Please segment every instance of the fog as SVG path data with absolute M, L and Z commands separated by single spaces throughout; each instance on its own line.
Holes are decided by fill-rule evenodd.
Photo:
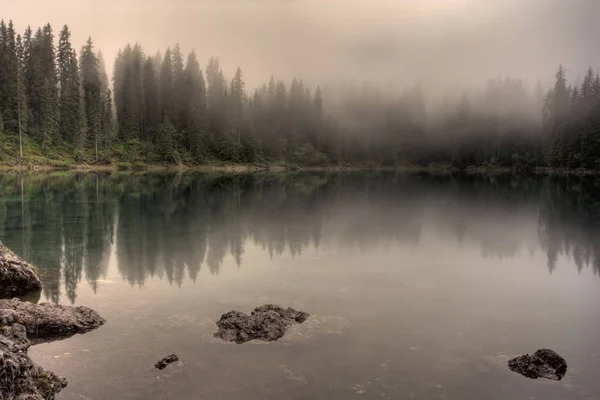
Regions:
M 250 88 L 262 84 L 272 74 L 286 80 L 298 75 L 313 86 L 330 82 L 376 81 L 401 86 L 420 83 L 429 91 L 450 91 L 500 76 L 519 77 L 528 82 L 551 82 L 557 66 L 562 63 L 574 82 L 591 65 L 598 65 L 600 58 L 595 42 L 600 35 L 600 3 L 594 0 L 247 0 L 129 0 L 56 0 L 51 2 L 40 0 L 2 0 L 2 18 L 14 20 L 17 31 L 22 32 L 27 24 L 37 27 L 49 21 L 57 32 L 65 22 L 72 29 L 74 45 L 81 46 L 90 34 L 111 66 L 115 53 L 127 43 L 140 42 L 148 55 L 179 42 L 183 51 L 195 50 L 204 65 L 212 55 L 220 58 L 226 75 L 231 76 L 239 65 Z
M 600 144 L 600 78 L 597 74 L 600 57 L 595 45 L 600 33 L 600 2 L 593 0 L 291 0 L 160 0 L 52 1 L 22 0 L 3 3 L 2 18 L 14 20 L 16 32 L 23 32 L 29 23 L 34 30 L 50 21 L 56 42 L 62 25 L 69 25 L 74 50 L 92 36 L 96 51 L 101 50 L 114 83 L 104 85 L 105 104 L 115 102 L 106 108 L 102 133 L 74 129 L 60 134 L 79 147 L 90 146 L 90 136 L 101 143 L 104 155 L 98 155 L 94 141 L 94 161 L 111 158 L 111 142 L 115 137 L 123 143 L 138 139 L 156 150 L 149 159 L 178 163 L 185 160 L 205 163 L 207 155 L 230 162 L 261 162 L 274 159 L 303 164 L 374 162 L 381 165 L 452 165 L 460 169 L 472 166 L 504 166 L 527 170 L 536 167 L 600 169 L 600 161 L 591 143 Z M 58 126 L 59 121 L 42 122 L 39 87 L 46 78 L 53 80 L 56 74 L 50 62 L 44 75 L 25 82 L 31 118 L 28 129 L 43 145 L 51 136 L 43 126 Z M 5 103 L 13 110 L 4 116 L 9 131 L 16 132 L 17 93 L 8 91 Z M 134 148 L 125 159 L 143 162 L 147 149 Z M 88 125 L 98 127 L 91 105 L 86 115 Z M 86 65 L 96 65 L 91 56 Z

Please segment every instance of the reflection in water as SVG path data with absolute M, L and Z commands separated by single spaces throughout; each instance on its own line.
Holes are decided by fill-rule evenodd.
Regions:
M 180 286 L 187 277 L 195 282 L 202 267 L 217 275 L 224 257 L 231 256 L 241 266 L 246 245 L 255 244 L 274 257 L 287 251 L 296 258 L 308 247 L 367 251 L 374 248 L 396 245 L 418 246 L 425 231 L 440 240 L 462 246 L 479 246 L 484 257 L 511 258 L 524 249 L 532 254 L 538 247 L 547 253 L 549 271 L 554 271 L 559 254 L 569 255 L 579 270 L 591 264 L 595 272 L 600 272 L 600 189 L 595 181 L 587 179 L 532 178 L 455 176 L 342 174 L 297 174 L 276 175 L 130 174 L 95 175 L 91 174 L 40 174 L 30 175 L 6 174 L 0 176 L 0 237 L 19 254 L 41 267 L 45 298 L 58 303 L 62 290 L 72 303 L 77 299 L 77 286 L 84 277 L 95 291 L 98 280 L 106 276 L 111 255 L 115 254 L 119 272 L 131 285 L 143 285 L 148 278 L 158 277 Z

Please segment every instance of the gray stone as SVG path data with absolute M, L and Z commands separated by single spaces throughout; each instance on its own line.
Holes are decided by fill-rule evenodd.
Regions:
M 103 325 L 105 321 L 97 312 L 89 308 L 81 306 L 77 307 L 72 307 L 47 303 L 36 304 L 27 302 L 22 302 L 17 299 L 11 299 L 9 300 L 0 300 L 0 320 L 3 318 L 25 326 L 29 339 L 35 342 L 42 341 L 49 341 L 57 339 L 63 339 L 78 333 L 85 333 Z
M 42 286 L 40 280 L 32 266 L 16 255 L 0 242 L 0 298 L 8 298 L 40 290 Z
M 44 369 L 34 363 L 29 357 L 26 352 L 30 345 L 29 341 L 26 336 L 25 326 L 14 324 L 10 326 L 1 326 L 0 331 L 0 399 L 5 400 L 41 400 L 54 399 L 55 395 L 68 385 L 66 379 Z
M 250 315 L 245 314 L 237 311 L 231 311 L 222 315 L 221 319 L 216 323 L 219 329 L 214 336 L 223 340 L 233 342 L 240 344 L 252 340 L 275 341 L 283 337 L 288 327 L 296 323 L 303 323 L 309 316 L 309 314 L 301 311 L 297 311 L 291 308 L 285 309 L 275 305 L 264 305 L 254 309 Z
M 72 307 L 49 304 L 50 303 L 36 304 L 13 300 L 0 300 L 0 400 L 50 400 L 67 385 L 66 379 L 44 369 L 33 362 L 27 355 L 27 351 L 32 343 L 61 339 L 71 336 L 77 333 L 85 333 L 102 325 L 105 321 L 94 311 L 85 307 Z
M 553 380 L 561 380 L 567 372 L 567 363 L 562 357 L 552 350 L 548 349 L 540 349 L 532 355 L 528 354 L 514 358 L 508 361 L 509 369 L 531 379 L 543 378 Z

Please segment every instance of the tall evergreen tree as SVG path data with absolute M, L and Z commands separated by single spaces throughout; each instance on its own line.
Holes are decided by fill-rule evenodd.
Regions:
M 202 160 L 208 150 L 207 135 L 208 131 L 207 110 L 206 87 L 201 68 L 194 52 L 191 52 L 188 57 L 185 72 L 183 98 L 183 103 L 186 107 L 183 118 L 186 132 L 187 146 L 190 151 L 194 156 L 196 160 Z
M 158 90 L 158 81 L 156 69 L 152 58 L 148 58 L 145 62 L 143 69 L 143 75 L 142 79 L 143 85 L 143 117 L 144 115 L 143 125 L 144 129 L 142 133 L 142 139 L 151 139 L 156 134 L 156 130 L 160 122 L 160 114 Z
M 37 31 L 33 47 L 32 62 L 34 71 L 34 79 L 32 83 L 34 88 L 34 108 L 32 113 L 34 118 L 34 122 L 37 122 L 38 132 L 42 139 L 42 149 L 51 144 L 54 139 L 58 134 L 59 130 L 58 78 L 55 61 L 54 35 L 50 24 L 46 24 L 42 29 Z
M 162 64 L 159 85 L 159 103 L 162 120 L 167 116 L 168 120 L 172 113 L 173 103 L 173 96 L 174 82 L 172 58 L 172 53 L 169 47 L 166 52 Z
M 175 127 L 180 131 L 184 130 L 185 126 L 185 110 L 186 108 L 184 103 L 183 94 L 185 90 L 185 79 L 183 59 L 183 55 L 178 44 L 176 44 L 172 52 L 172 95 L 171 114 L 170 118 Z
M 62 138 L 67 142 L 73 144 L 80 144 L 85 132 L 85 123 L 80 92 L 80 84 L 78 63 L 77 58 L 70 41 L 71 34 L 66 24 L 62 30 L 59 37 L 58 56 L 58 70 L 60 86 L 60 105 L 59 110 L 60 118 L 59 125 Z
M 4 128 L 6 132 L 14 133 L 18 133 L 18 86 L 19 64 L 16 37 L 12 21 L 6 25 L 4 21 L 0 21 L 0 89 L 0 112 L 3 114 Z
M 226 124 L 226 85 L 223 73 L 220 67 L 219 60 L 215 58 L 211 58 L 206 69 L 207 93 L 208 119 L 211 132 L 217 136 L 225 134 Z
M 98 154 L 99 142 L 101 131 L 102 109 L 101 78 L 99 68 L 98 60 L 94 51 L 94 46 L 91 38 L 89 38 L 81 51 L 81 72 L 83 99 L 86 123 L 89 135 L 89 141 L 94 151 L 95 159 L 98 160 Z M 76 145 L 81 146 L 85 144 L 82 137 Z

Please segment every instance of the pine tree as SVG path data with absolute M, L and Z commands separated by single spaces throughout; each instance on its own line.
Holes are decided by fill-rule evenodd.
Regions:
M 106 93 L 110 91 L 109 86 L 109 82 L 107 73 L 105 60 L 103 54 L 101 50 L 99 50 L 97 55 L 99 75 L 100 75 L 100 89 L 102 94 Z
M 170 48 L 168 48 L 163 59 L 159 84 L 159 104 L 161 115 L 163 120 L 170 117 L 173 105 L 173 87 L 174 83 L 172 59 L 172 54 Z
M 101 79 L 98 61 L 94 51 L 94 46 L 91 38 L 89 38 L 81 51 L 81 80 L 86 124 L 89 135 L 89 142 L 94 151 L 95 159 L 98 162 L 98 152 L 101 129 L 102 110 Z M 78 147 L 83 146 L 85 138 L 80 138 L 77 142 Z
M 173 125 L 169 120 L 166 116 L 158 129 L 156 141 L 159 154 L 161 161 L 170 162 L 178 162 L 174 148 L 173 139 L 176 133 L 175 127 Z
M 0 21 L 0 111 L 3 115 L 4 125 L 5 132 L 18 133 L 19 100 L 18 98 L 19 60 L 17 52 L 17 44 L 16 37 L 12 21 L 7 26 L 4 21 Z
M 312 110 L 312 124 L 315 137 L 316 141 L 316 146 L 317 152 L 321 150 L 322 139 L 323 121 L 323 101 L 321 88 L 317 87 L 314 98 Z
M 25 83 L 25 78 L 24 74 L 25 66 L 25 51 L 22 39 L 20 35 L 17 35 L 17 56 L 18 60 L 17 75 L 18 102 L 19 116 L 20 120 L 21 130 L 27 126 L 28 122 L 29 113 L 28 112 L 28 104 Z
M 66 24 L 60 33 L 58 51 L 58 70 L 60 85 L 60 104 L 59 109 L 60 119 L 59 124 L 62 137 L 68 143 L 75 144 L 81 141 L 81 135 L 85 134 L 84 118 L 80 90 L 79 68 L 76 55 L 71 45 L 70 40 L 71 35 Z
M 129 140 L 139 138 L 140 134 L 139 129 L 139 103 L 136 102 L 135 93 L 135 87 L 136 83 L 132 77 L 132 67 L 128 65 L 125 69 L 125 73 L 123 79 L 123 84 L 121 90 L 121 109 L 120 116 L 118 120 L 119 124 L 119 134 L 121 139 L 128 142 Z
M 132 46 L 128 44 L 123 50 L 119 52 L 115 61 L 114 74 L 114 99 L 117 112 L 118 129 L 120 138 L 126 141 L 133 139 L 140 139 L 143 132 L 147 131 L 143 124 L 145 120 L 143 104 L 143 73 L 142 68 L 144 61 L 144 57 L 142 49 L 139 44 Z
M 144 115 L 143 125 L 144 129 L 142 133 L 142 139 L 147 140 L 152 138 L 156 133 L 157 128 L 160 123 L 160 114 L 158 90 L 158 80 L 153 58 L 148 58 L 145 63 L 143 69 L 143 76 L 142 80 L 143 84 L 143 117 Z
M 39 113 L 40 117 L 40 121 L 39 128 L 42 135 L 42 149 L 44 150 L 47 146 L 51 145 L 59 130 L 59 118 L 58 101 L 55 84 L 51 78 L 45 77 L 40 93 L 40 109 Z
M 206 69 L 207 93 L 208 118 L 210 130 L 218 137 L 224 134 L 226 129 L 226 86 L 224 76 L 219 64 L 219 60 L 215 58 L 211 58 Z
M 201 68 L 194 52 L 188 55 L 185 71 L 183 98 L 183 103 L 186 107 L 183 118 L 187 139 L 187 147 L 197 161 L 202 160 L 208 149 L 208 143 L 207 132 L 208 128 L 207 115 L 207 110 L 206 87 Z
M 32 109 L 33 121 L 37 126 L 39 134 L 42 140 L 42 149 L 51 144 L 59 132 L 59 112 L 58 89 L 58 79 L 55 61 L 54 35 L 51 26 L 48 24 L 37 31 L 32 47 L 32 73 L 33 105 Z
M 108 153 L 114 134 L 114 125 L 112 105 L 111 92 L 108 88 L 102 93 L 101 104 L 101 117 L 100 126 L 99 145 L 102 150 L 105 158 Z
M 241 69 L 238 67 L 230 85 L 229 95 L 228 100 L 229 98 L 230 122 L 234 133 L 237 137 L 238 144 L 241 141 L 240 136 L 241 135 L 242 123 L 246 97 L 245 88 L 245 84 L 243 80 Z
M 171 113 L 170 118 L 177 130 L 183 130 L 185 123 L 185 106 L 183 98 L 185 80 L 183 59 L 183 55 L 178 44 L 176 44 L 172 52 L 171 60 L 172 64 L 172 96 Z

